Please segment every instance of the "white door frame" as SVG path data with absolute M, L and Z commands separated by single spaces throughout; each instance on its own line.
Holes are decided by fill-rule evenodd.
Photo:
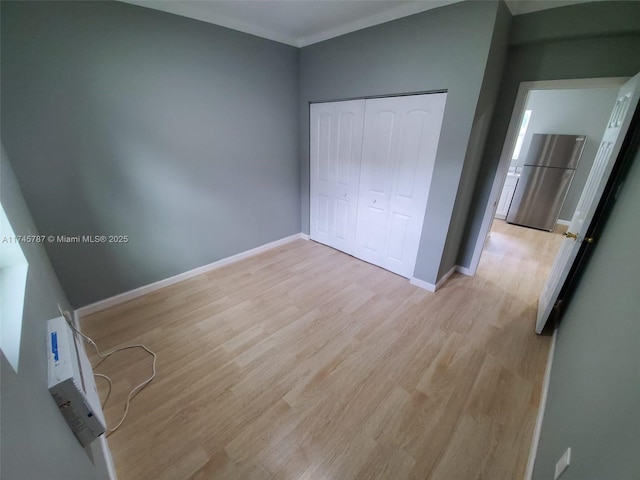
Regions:
M 493 222 L 499 198 L 505 181 L 524 111 L 531 91 L 538 90 L 576 89 L 597 88 L 613 88 L 622 86 L 630 77 L 612 77 L 608 78 L 575 79 L 540 81 L 522 82 L 519 87 L 507 132 L 491 190 L 469 267 L 463 269 L 465 274 L 472 276 L 476 273 L 485 244 Z

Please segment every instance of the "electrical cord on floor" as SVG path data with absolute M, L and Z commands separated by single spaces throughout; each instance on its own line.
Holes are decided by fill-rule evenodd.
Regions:
M 101 405 L 104 410 L 104 408 L 110 396 L 112 389 L 113 385 L 111 379 L 106 375 L 93 373 L 94 377 L 98 377 L 106 379 L 108 383 L 109 388 L 106 396 L 104 401 L 103 401 Z
M 96 368 L 108 357 L 117 352 L 128 349 L 140 348 L 144 350 L 153 357 L 152 374 L 149 378 L 132 389 L 127 397 L 123 415 L 119 422 L 112 428 L 107 428 L 107 436 L 117 430 L 122 424 L 127 416 L 131 400 L 155 378 L 156 374 L 156 369 L 157 355 L 144 345 L 138 344 L 120 347 L 104 353 L 101 353 L 96 343 L 89 337 L 78 330 L 70 317 L 70 312 L 62 310 L 61 306 L 58 303 L 58 308 L 61 314 L 65 319 L 70 328 L 86 342 L 93 346 L 97 355 L 102 359 L 92 368 Z M 94 376 L 106 379 L 109 384 L 109 389 L 106 397 L 102 405 L 103 409 L 111 393 L 113 382 L 107 375 L 101 374 L 94 374 Z

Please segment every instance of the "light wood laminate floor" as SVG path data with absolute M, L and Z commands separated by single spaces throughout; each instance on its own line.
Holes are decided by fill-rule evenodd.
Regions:
M 284 479 L 367 479 L 508 480 L 523 479 L 539 403 L 550 338 L 533 334 L 537 297 L 562 237 L 496 221 L 475 278 L 455 274 L 435 295 L 413 286 L 405 279 L 314 242 L 299 240 L 84 318 L 81 326 L 104 350 L 132 343 L 144 343 L 158 354 L 158 377 L 134 399 L 126 422 L 108 438 L 120 480 Z M 150 373 L 150 359 L 138 351 L 127 351 L 103 363 L 97 370 L 114 378 L 114 390 L 105 412 L 111 426 L 119 419 L 127 392 Z M 98 378 L 101 394 L 105 393 L 103 381 Z

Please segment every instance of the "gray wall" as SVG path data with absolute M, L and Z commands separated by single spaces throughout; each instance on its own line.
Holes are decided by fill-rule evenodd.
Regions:
M 610 2 L 606 1 L 569 6 L 513 17 L 510 35 L 510 45 L 501 86 L 482 161 L 464 234 L 458 256 L 458 265 L 469 267 L 497 167 L 519 84 L 524 81 L 632 76 L 640 70 L 640 25 L 635 19 L 640 18 L 640 2 Z
M 467 218 L 470 210 L 474 187 L 481 164 L 482 153 L 485 146 L 499 88 L 507 53 L 508 38 L 512 17 L 505 3 L 500 1 L 486 67 L 465 159 L 461 179 L 459 184 L 450 226 L 438 273 L 438 280 L 455 266 Z
M 531 117 L 518 160 L 512 161 L 511 166 L 522 166 L 530 146 L 531 138 L 534 133 L 549 133 L 587 135 L 587 141 L 572 183 L 559 216 L 561 220 L 570 221 L 587 179 L 615 101 L 617 96 L 618 88 L 592 88 L 588 89 L 562 90 L 535 90 L 530 93 L 525 109 L 532 110 Z
M 29 265 L 24 306 L 18 374 L 2 353 L 1 358 L 0 416 L 2 423 L 0 434 L 1 479 L 6 480 L 22 480 L 51 478 L 71 480 L 107 479 L 106 469 L 96 468 L 68 427 L 47 389 L 47 375 L 46 320 L 59 316 L 57 302 L 64 308 L 70 308 L 41 244 L 31 244 L 23 243 L 22 248 Z M 16 235 L 38 234 L 28 210 L 3 147 L 0 162 L 0 200 Z
M 578 288 L 559 326 L 548 397 L 533 477 L 534 480 L 553 479 L 555 464 L 567 447 L 572 447 L 572 463 L 561 478 L 567 480 L 614 479 L 619 480 L 638 480 L 640 472 L 640 336 L 638 281 L 640 262 L 635 239 L 640 238 L 640 224 L 637 213 L 640 208 L 640 154 L 637 154 L 617 203 Z
M 36 225 L 44 235 L 129 235 L 128 244 L 47 244 L 47 252 L 72 306 L 79 307 L 142 286 L 301 231 L 298 160 L 298 49 L 199 21 L 117 2 L 2 2 L 2 138 Z
M 448 93 L 439 145 L 415 273 L 416 277 L 435 284 L 441 263 L 480 93 L 492 39 L 498 6 L 498 2 L 464 2 L 433 10 L 362 30 L 303 48 L 300 54 L 300 108 L 301 142 L 300 149 L 301 213 L 303 232 L 309 232 L 309 102 L 347 99 L 360 97 L 446 89 Z

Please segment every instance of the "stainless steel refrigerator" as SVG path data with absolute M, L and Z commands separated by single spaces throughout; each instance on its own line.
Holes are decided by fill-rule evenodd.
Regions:
M 510 223 L 550 231 L 554 229 L 561 209 L 572 181 L 573 177 L 586 142 L 586 136 L 549 134 L 534 134 L 515 191 L 506 219 Z

